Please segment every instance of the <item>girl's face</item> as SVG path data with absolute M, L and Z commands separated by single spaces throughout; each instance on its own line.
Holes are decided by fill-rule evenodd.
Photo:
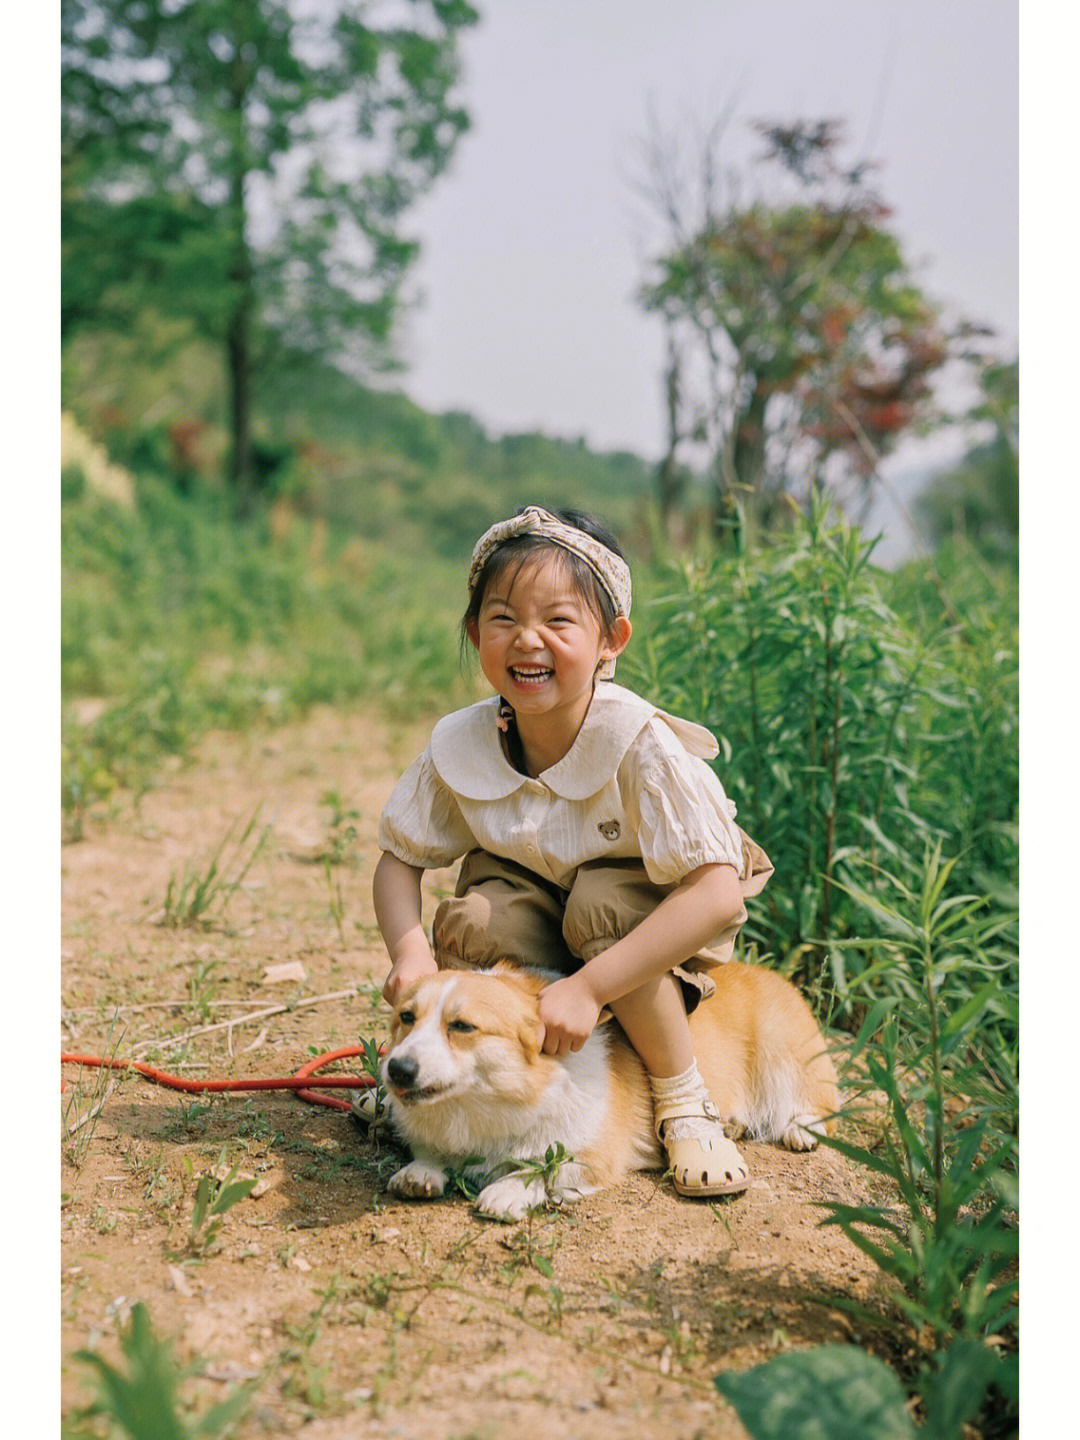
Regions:
M 601 660 L 617 657 L 631 636 L 630 621 L 618 616 L 609 635 L 603 635 L 598 617 L 572 584 L 569 568 L 554 555 L 542 555 L 506 572 L 489 584 L 476 619 L 469 622 L 467 634 L 478 650 L 481 667 L 489 683 L 512 705 L 520 721 L 543 720 L 575 735 L 589 707 L 596 669 Z

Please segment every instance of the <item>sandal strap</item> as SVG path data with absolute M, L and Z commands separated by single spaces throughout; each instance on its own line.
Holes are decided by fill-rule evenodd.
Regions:
M 662 1127 L 669 1120 L 698 1118 L 721 1122 L 720 1113 L 715 1104 L 708 1098 L 667 1101 L 654 1099 L 654 1130 L 658 1139 L 663 1140 Z

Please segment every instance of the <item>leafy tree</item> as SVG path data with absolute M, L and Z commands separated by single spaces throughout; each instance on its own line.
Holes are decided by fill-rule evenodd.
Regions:
M 694 182 L 682 180 L 673 150 L 655 139 L 650 153 L 651 195 L 665 222 L 666 244 L 640 293 L 643 306 L 663 317 L 669 333 L 669 362 L 665 377 L 671 432 L 661 485 L 669 487 L 676 448 L 686 440 L 705 443 L 719 532 L 741 527 L 744 514 L 760 526 L 773 520 L 799 476 L 803 504 L 812 491 L 851 477 L 865 485 L 882 453 L 930 412 L 930 376 L 947 359 L 948 347 L 935 310 L 914 282 L 894 236 L 884 226 L 889 213 L 867 186 L 865 164 L 844 168 L 838 161 L 839 128 L 834 122 L 757 125 L 768 144 L 763 159 L 781 172 L 788 193 L 778 200 L 720 200 L 719 128 L 703 141 Z M 676 416 L 673 397 L 685 396 L 682 422 Z
M 958 466 L 941 475 L 917 501 L 917 510 L 933 541 L 938 542 L 963 535 L 991 559 L 1016 561 L 1019 525 L 1019 362 L 992 359 L 984 361 L 978 370 L 980 397 L 967 418 L 980 425 L 987 436 L 971 447 Z
M 465 0 L 87 0 L 62 0 L 62 62 L 65 328 L 105 317 L 121 324 L 146 303 L 184 317 L 225 349 L 229 379 L 232 441 L 231 471 L 241 512 L 250 508 L 253 475 L 251 424 L 253 379 L 272 346 L 282 342 L 367 367 L 389 363 L 404 281 L 419 246 L 401 231 L 404 215 L 445 168 L 469 119 L 454 100 L 459 32 L 478 18 Z

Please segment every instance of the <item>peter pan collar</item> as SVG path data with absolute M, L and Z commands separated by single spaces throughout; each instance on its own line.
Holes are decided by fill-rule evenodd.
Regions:
M 582 727 L 566 757 L 537 777 L 550 792 L 569 800 L 584 800 L 610 782 L 635 738 L 654 715 L 666 724 L 689 754 L 709 760 L 718 754 L 718 745 L 710 732 L 703 727 L 667 713 L 614 682 L 601 682 L 596 688 Z M 431 735 L 430 750 L 435 769 L 452 791 L 466 799 L 489 800 L 503 799 L 530 782 L 531 778 L 516 771 L 503 754 L 497 724 L 499 700 L 497 696 L 442 718 Z

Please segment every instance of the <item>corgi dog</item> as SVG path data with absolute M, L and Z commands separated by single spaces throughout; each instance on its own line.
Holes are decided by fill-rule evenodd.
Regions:
M 389 1191 L 401 1197 L 428 1198 L 443 1194 L 452 1169 L 483 1185 L 475 1204 L 482 1214 L 505 1220 L 519 1219 L 546 1200 L 564 1204 L 613 1184 L 632 1170 L 664 1169 L 666 1157 L 654 1133 L 651 1091 L 645 1068 L 616 1023 L 600 1024 L 580 1050 L 558 1058 L 543 1054 L 537 999 L 545 984 L 559 977 L 500 963 L 487 971 L 450 970 L 422 978 L 399 998 L 381 1068 L 392 1126 L 414 1157 L 390 1178 Z M 809 1150 L 834 1127 L 839 1100 L 835 1071 L 820 1030 L 806 1002 L 791 983 L 768 969 L 732 961 L 711 971 L 717 992 L 695 1009 L 689 1020 L 699 1069 L 731 1137 L 775 1141 L 792 1150 Z

